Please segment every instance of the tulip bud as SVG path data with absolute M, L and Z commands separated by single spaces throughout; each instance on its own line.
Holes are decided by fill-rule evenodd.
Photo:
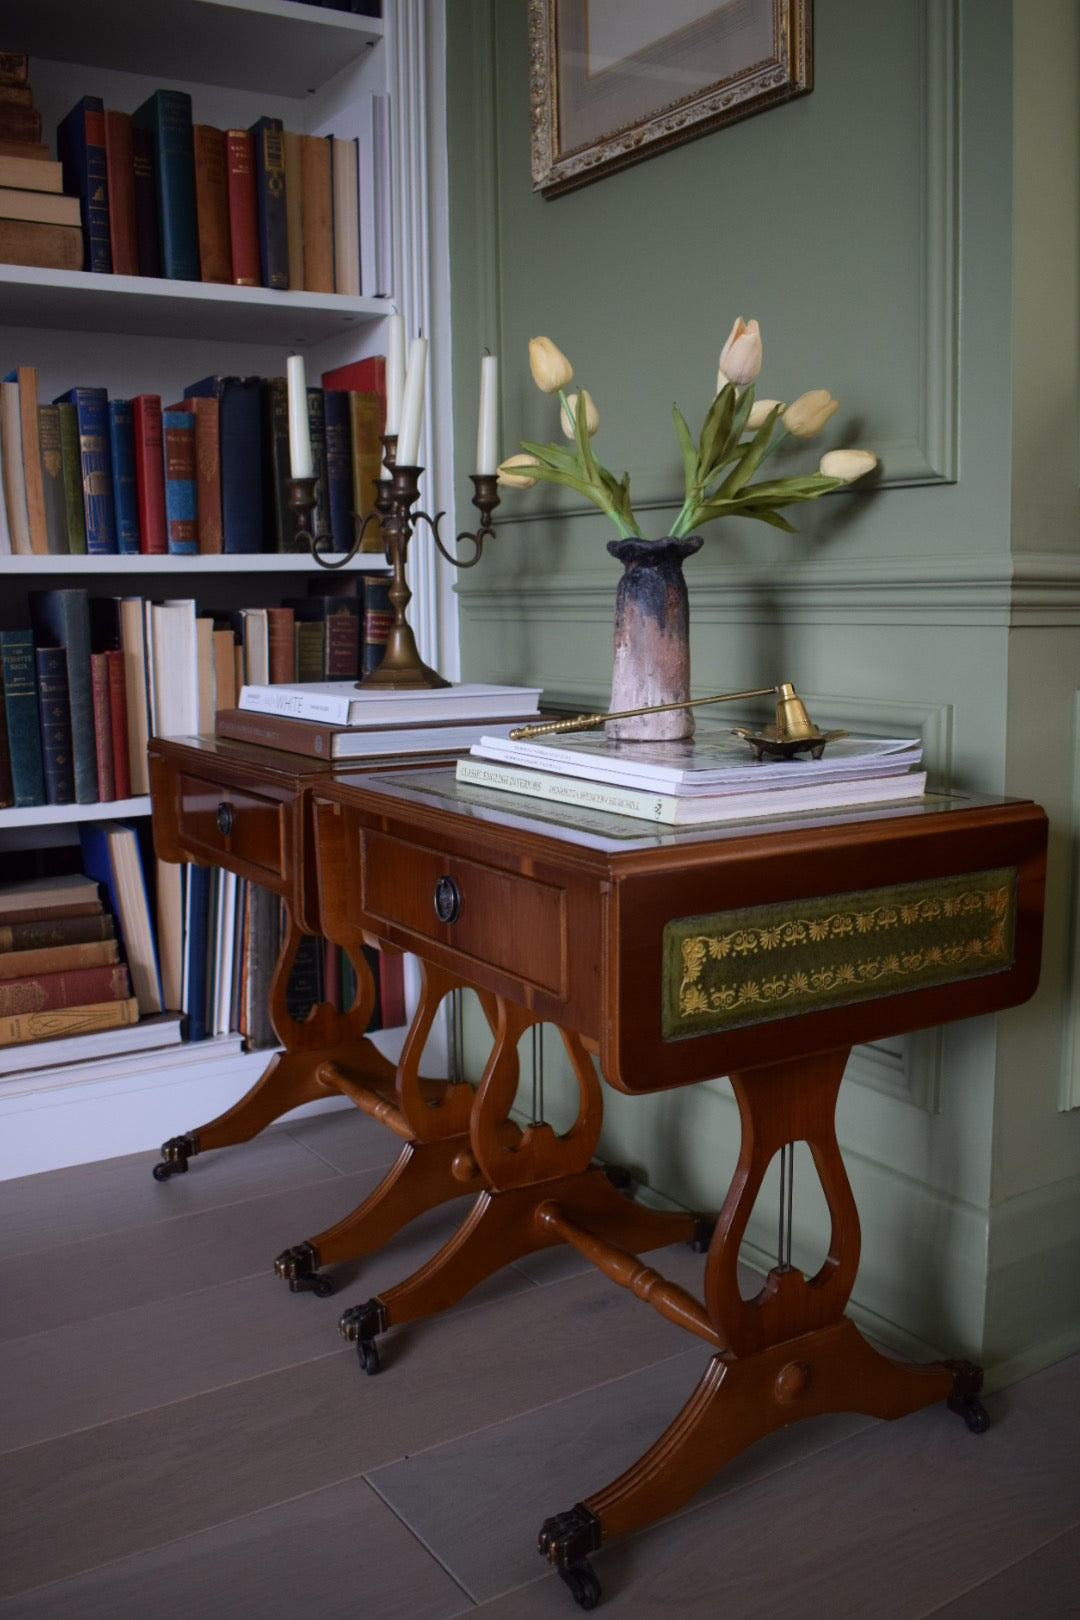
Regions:
M 828 452 L 822 456 L 819 466 L 820 473 L 827 477 L 840 479 L 845 483 L 853 482 L 872 470 L 877 464 L 877 457 L 871 452 L 858 449 L 841 449 Z
M 535 477 L 528 476 L 521 471 L 511 470 L 537 466 L 535 458 L 525 453 L 512 455 L 497 468 L 497 483 L 504 487 L 526 489 L 533 488 L 538 481 Z
M 787 431 L 794 436 L 802 438 L 814 436 L 839 408 L 839 402 L 832 399 L 827 390 L 818 388 L 803 394 L 785 410 L 782 420 Z
M 545 393 L 554 393 L 565 387 L 573 379 L 573 370 L 567 359 L 553 342 L 545 337 L 536 337 L 529 341 L 529 358 L 532 374 L 538 388 Z
M 574 439 L 576 435 L 576 422 L 578 402 L 578 393 L 574 392 L 566 397 L 566 402 L 560 411 L 562 431 L 567 438 Z M 591 396 L 587 390 L 582 390 L 585 406 L 586 424 L 588 436 L 591 438 L 597 431 L 599 424 L 598 412 Z
M 720 355 L 717 394 L 728 381 L 740 385 L 750 384 L 758 375 L 762 364 L 762 344 L 758 320 L 752 320 L 747 324 L 738 316 Z
M 768 417 L 778 406 L 783 409 L 781 402 L 774 400 L 768 399 L 764 400 L 756 400 L 751 408 L 746 425 L 746 431 L 755 432 L 762 427 Z

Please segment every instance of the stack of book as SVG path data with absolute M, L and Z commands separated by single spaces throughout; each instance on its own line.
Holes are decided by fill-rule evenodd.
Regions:
M 432 690 L 361 688 L 350 682 L 244 685 L 237 709 L 216 714 L 216 735 L 317 758 L 368 761 L 394 757 L 454 757 L 484 737 L 505 740 L 511 728 L 537 720 L 540 688 L 467 683 Z
M 83 263 L 82 218 L 78 196 L 65 196 L 60 164 L 51 160 L 48 146 L 41 139 L 42 120 L 28 82 L 28 59 L 24 53 L 0 51 L 0 262 L 81 270 Z
M 922 747 L 917 740 L 845 737 L 831 741 L 820 759 L 804 757 L 755 761 L 746 743 L 716 722 L 698 720 L 695 736 L 687 741 L 655 743 L 609 741 L 602 730 L 585 730 L 522 741 L 486 734 L 456 766 L 457 780 L 510 794 L 678 827 L 872 805 L 922 797 L 927 775 L 919 768 Z
M 138 1023 L 140 1010 L 117 934 L 115 915 L 106 910 L 97 881 L 88 876 L 79 874 L 37 879 L 0 888 L 0 1047 L 121 1028 Z
M 345 295 L 384 296 L 391 292 L 389 105 L 386 95 L 360 94 L 349 100 L 349 131 L 305 135 L 286 130 L 280 117 L 263 116 L 245 127 L 223 128 L 197 121 L 189 92 L 161 87 L 132 111 L 106 108 L 101 96 L 83 95 L 57 127 L 57 147 L 66 189 L 82 206 L 82 238 L 86 269 L 96 272 Z
M 298 547 L 296 514 L 288 506 L 290 467 L 286 378 L 212 374 L 188 384 L 178 400 L 154 392 L 118 400 L 98 384 L 72 386 L 49 403 L 40 401 L 37 367 L 18 364 L 0 383 L 0 554 L 205 555 L 296 551 Z M 334 551 L 348 550 L 355 536 L 354 514 L 372 513 L 381 463 L 386 397 L 386 357 L 374 355 L 323 373 L 320 386 L 308 388 L 308 410 L 315 482 L 314 532 L 332 535 Z M 368 524 L 362 549 L 382 553 L 377 523 Z

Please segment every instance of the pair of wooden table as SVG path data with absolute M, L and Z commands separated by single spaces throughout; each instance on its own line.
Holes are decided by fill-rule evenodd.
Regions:
M 675 831 L 558 808 L 549 819 L 538 805 L 457 785 L 451 768 L 409 765 L 375 773 L 343 770 L 244 745 L 201 739 L 150 745 L 155 844 L 163 858 L 221 864 L 280 893 L 289 920 L 270 1007 L 283 1048 L 246 1098 L 217 1120 L 164 1144 L 159 1179 L 185 1168 L 193 1154 L 247 1139 L 297 1104 L 337 1091 L 386 1124 L 403 1142 L 397 1162 L 374 1194 L 335 1226 L 285 1251 L 275 1268 L 294 1288 L 332 1289 L 323 1267 L 371 1252 L 422 1210 L 473 1189 L 472 1209 L 452 1239 L 410 1279 L 343 1313 L 340 1326 L 368 1372 L 379 1367 L 378 1339 L 390 1326 L 445 1310 L 496 1269 L 531 1251 L 565 1242 L 665 1317 L 703 1340 L 711 1352 L 694 1395 L 658 1441 L 619 1479 L 543 1524 L 539 1543 L 585 1609 L 600 1596 L 589 1553 L 681 1505 L 726 1461 L 764 1434 L 802 1417 L 844 1409 L 892 1419 L 944 1398 L 977 1430 L 985 1426 L 980 1369 L 960 1361 L 902 1366 L 871 1347 L 845 1313 L 859 1261 L 859 1217 L 836 1139 L 834 1106 L 852 1045 L 1016 1005 L 1038 984 L 1047 824 L 1037 805 L 950 797 L 865 812 Z M 647 1210 L 620 1191 L 595 1162 L 603 1109 L 594 1056 L 607 1083 L 634 1094 L 731 1076 L 743 1131 L 739 1161 L 708 1245 L 701 1301 L 645 1264 L 639 1254 L 683 1238 L 703 1246 L 710 1222 Z M 302 1026 L 287 1017 L 283 988 L 302 933 L 323 932 L 349 951 L 365 986 L 361 941 L 416 953 L 422 993 L 398 1066 L 389 1065 L 365 1035 L 371 990 L 343 1015 L 322 1007 Z M 807 1142 L 832 1217 L 828 1255 L 816 1275 L 805 1278 L 783 1248 L 757 1296 L 743 1300 L 736 1280 L 739 1245 L 772 1157 L 788 1165 L 794 1142 Z M 578 1115 L 568 1132 L 512 1121 L 521 1036 L 542 1021 L 557 1025 L 578 1085 Z M 476 990 L 492 1030 L 492 1050 L 478 1087 L 420 1078 L 419 1058 L 442 999 L 461 985 Z

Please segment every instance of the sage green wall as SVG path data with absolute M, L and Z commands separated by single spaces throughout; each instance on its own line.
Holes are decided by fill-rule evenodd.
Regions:
M 526 342 L 542 332 L 563 347 L 600 408 L 597 454 L 618 474 L 627 467 L 645 531 L 662 534 L 682 495 L 670 406 L 676 400 L 696 431 L 714 388 L 718 351 L 736 314 L 760 320 L 766 352 L 758 393 L 788 400 L 808 387 L 828 386 L 842 410 L 798 465 L 841 443 L 873 448 L 882 466 L 874 482 L 800 510 L 796 538 L 748 522 L 714 526 L 688 568 L 694 693 L 791 679 L 819 723 L 920 732 L 936 784 L 1036 797 L 1052 815 L 1044 985 L 1028 1008 L 855 1053 L 837 1122 L 865 1225 L 856 1310 L 893 1344 L 981 1355 L 999 1379 L 1080 1343 L 1080 1296 L 1050 1279 L 1080 1246 L 1080 1115 L 1057 1107 L 1074 1026 L 1072 812 L 1078 655 L 1076 138 L 1077 12 L 1069 0 L 1018 0 L 1016 31 L 1010 0 L 816 0 L 813 92 L 550 202 L 531 191 L 527 11 L 523 0 L 447 0 L 451 286 L 454 352 L 469 356 L 485 344 L 501 356 L 503 445 L 557 436 L 552 405 L 531 384 Z M 541 682 L 550 701 L 599 708 L 609 693 L 615 564 L 605 551 L 612 527 L 542 489 L 504 493 L 496 542 L 458 586 L 463 678 Z M 655 1193 L 715 1207 L 737 1152 L 737 1117 L 725 1080 L 672 1096 L 607 1102 L 604 1149 L 641 1169 Z M 809 1264 L 823 1249 L 822 1201 L 808 1163 L 799 1161 L 796 1257 Z M 459 488 L 470 469 L 476 379 L 464 364 L 455 374 Z M 767 1264 L 775 1221 L 771 1205 L 750 1225 L 749 1253 Z

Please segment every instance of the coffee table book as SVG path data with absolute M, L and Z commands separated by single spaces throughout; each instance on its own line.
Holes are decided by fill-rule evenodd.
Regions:
M 335 725 L 439 723 L 451 719 L 511 720 L 522 714 L 536 716 L 541 688 L 465 683 L 437 689 L 363 689 L 348 680 L 338 682 L 287 684 L 244 684 L 237 706 L 244 711 L 281 715 Z
M 252 711 L 233 709 L 218 711 L 215 717 L 215 735 L 321 759 L 376 759 L 394 755 L 452 755 L 468 749 L 486 735 L 506 738 L 513 727 L 537 720 L 536 713 L 522 714 L 494 729 L 490 719 L 381 726 L 339 726 Z

